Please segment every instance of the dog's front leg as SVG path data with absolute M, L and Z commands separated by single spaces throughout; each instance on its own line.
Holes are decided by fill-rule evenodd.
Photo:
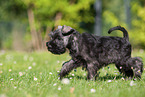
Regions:
M 75 64 L 75 61 L 71 60 L 67 62 L 65 62 L 62 66 L 62 68 L 59 75 L 60 75 L 60 79 L 61 79 L 66 75 L 72 70 L 75 68 L 76 68 L 80 65 Z
M 88 65 L 87 63 L 87 68 L 88 74 L 87 79 L 90 80 L 96 80 L 97 73 L 97 69 L 96 64 L 94 65 L 93 63 L 89 63 Z

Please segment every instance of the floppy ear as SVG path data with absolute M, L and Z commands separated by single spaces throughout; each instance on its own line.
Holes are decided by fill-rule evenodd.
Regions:
M 72 34 L 74 31 L 74 29 L 68 26 L 63 25 L 62 28 L 62 35 L 66 36 Z

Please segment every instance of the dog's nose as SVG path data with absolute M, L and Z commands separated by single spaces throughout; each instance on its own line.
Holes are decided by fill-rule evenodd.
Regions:
M 48 47 L 49 46 L 49 42 L 46 42 L 46 46 Z
M 51 48 L 51 44 L 50 46 L 49 42 L 46 42 L 46 46 L 49 48 Z
M 46 42 L 46 46 L 48 46 L 48 42 Z

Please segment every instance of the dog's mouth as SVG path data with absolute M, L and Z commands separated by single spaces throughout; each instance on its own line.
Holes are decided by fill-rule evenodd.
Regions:
M 48 51 L 49 51 L 54 54 L 61 54 L 65 53 L 66 49 L 64 48 L 61 49 L 57 48 L 53 49 L 55 48 L 48 48 L 47 46 Z
M 58 46 L 58 45 L 53 44 L 53 46 L 51 42 L 47 42 L 46 44 L 48 51 L 49 51 L 54 54 L 61 54 L 65 53 L 66 49 L 63 45 Z

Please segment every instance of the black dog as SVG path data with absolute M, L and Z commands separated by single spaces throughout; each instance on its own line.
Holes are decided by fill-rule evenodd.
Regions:
M 128 62 L 129 65 L 132 65 L 131 54 L 131 45 L 129 41 L 128 34 L 127 32 L 123 27 L 119 26 L 112 28 L 108 31 L 109 35 L 113 30 L 120 30 L 122 31 L 124 36 L 123 38 L 119 37 L 114 37 L 104 36 L 104 37 L 92 35 L 88 33 L 85 33 L 81 34 L 74 29 L 68 26 L 64 26 L 59 26 L 58 29 L 51 33 L 51 38 L 53 39 L 46 43 L 48 50 L 54 54 L 61 54 L 65 53 L 66 49 L 68 49 L 72 58 L 70 61 L 64 63 L 61 70 L 60 74 L 60 80 L 72 70 L 75 68 L 82 66 L 84 69 L 85 67 L 88 72 L 88 74 L 87 78 L 91 80 L 93 80 L 95 79 L 97 75 L 97 71 L 104 66 L 108 65 L 109 64 L 114 63 L 119 70 L 121 72 L 125 73 L 125 75 L 129 77 L 132 76 L 132 75 L 127 72 L 124 72 L 125 69 L 121 70 L 122 68 L 126 68 L 127 67 L 126 63 Z M 131 69 L 132 66 L 130 66 Z

